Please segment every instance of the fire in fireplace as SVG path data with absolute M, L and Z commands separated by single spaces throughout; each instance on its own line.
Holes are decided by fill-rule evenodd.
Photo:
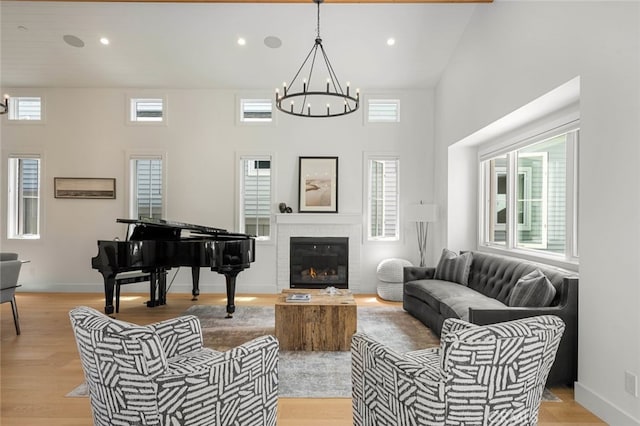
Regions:
M 290 288 L 320 288 L 333 287 L 347 289 L 348 285 L 348 238 L 344 237 L 290 237 Z

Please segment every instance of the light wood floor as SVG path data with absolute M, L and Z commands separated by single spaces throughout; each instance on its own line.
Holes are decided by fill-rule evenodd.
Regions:
M 0 362 L 1 400 L 0 423 L 4 426 L 86 426 L 92 423 L 88 398 L 72 398 L 64 396 L 82 382 L 83 376 L 67 312 L 76 305 L 87 305 L 103 311 L 104 299 L 102 294 L 22 293 L 17 296 L 21 322 L 22 334 L 16 337 L 9 303 L 1 304 L 1 357 Z M 283 398 L 278 401 L 278 426 L 332 426 L 351 425 L 351 399 L 305 399 Z M 199 301 L 191 303 L 189 294 L 169 294 L 168 305 L 154 308 L 145 307 L 146 295 L 133 295 L 125 293 L 122 297 L 121 308 L 117 318 L 140 324 L 150 323 L 179 315 L 192 304 L 226 304 L 225 298 L 221 295 L 201 295 Z M 540 414 L 540 425 L 601 425 L 605 424 L 574 401 L 572 388 L 555 388 L 551 390 L 564 401 L 543 403 Z M 244 305 L 269 305 L 274 303 L 275 295 L 239 295 L 235 301 L 239 310 Z M 356 297 L 358 305 L 374 305 L 396 304 L 392 302 L 381 302 L 373 296 L 360 296 Z

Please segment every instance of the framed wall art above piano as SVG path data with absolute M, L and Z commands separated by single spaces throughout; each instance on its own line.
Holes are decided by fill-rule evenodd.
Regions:
M 54 198 L 81 199 L 116 199 L 116 178 L 82 178 L 60 177 L 54 177 Z

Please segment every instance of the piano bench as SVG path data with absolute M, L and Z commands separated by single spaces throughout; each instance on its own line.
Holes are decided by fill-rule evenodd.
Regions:
M 132 272 L 125 272 L 117 274 L 115 280 L 115 312 L 119 314 L 120 296 L 120 286 L 122 285 L 140 282 L 146 282 L 151 280 L 151 276 L 149 273 L 134 271 Z

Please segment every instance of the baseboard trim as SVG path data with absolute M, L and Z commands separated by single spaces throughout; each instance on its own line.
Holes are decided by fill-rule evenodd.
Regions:
M 629 414 L 620 409 L 610 402 L 586 386 L 579 382 L 575 382 L 574 391 L 574 397 L 577 402 L 607 423 L 611 425 L 622 426 L 640 426 L 640 420 L 634 418 Z

